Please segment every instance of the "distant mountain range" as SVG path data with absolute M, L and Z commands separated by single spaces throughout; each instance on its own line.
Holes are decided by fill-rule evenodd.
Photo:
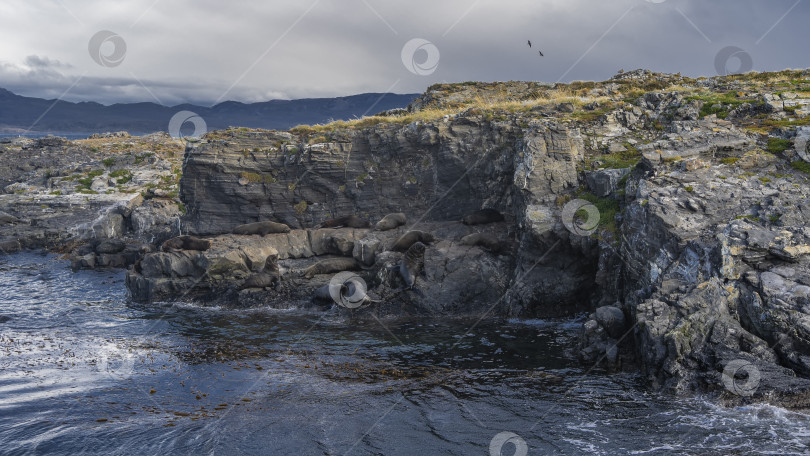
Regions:
M 209 107 L 186 104 L 169 107 L 149 102 L 105 105 L 93 102 L 81 102 L 77 103 L 20 96 L 0 88 L 0 133 L 32 132 L 90 133 L 126 130 L 132 133 L 148 133 L 168 130 L 168 124 L 173 115 L 181 111 L 191 111 L 203 118 L 209 130 L 225 128 L 229 126 L 274 129 L 288 129 L 296 125 L 324 123 L 333 120 L 346 120 L 395 108 L 404 108 L 420 94 L 367 93 L 343 97 L 288 100 L 275 100 L 253 103 L 225 102 Z

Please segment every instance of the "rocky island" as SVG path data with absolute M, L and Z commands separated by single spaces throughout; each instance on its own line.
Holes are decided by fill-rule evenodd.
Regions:
M 397 109 L 354 121 L 296 127 L 286 132 L 229 127 L 187 142 L 157 134 L 135 138 L 121 132 L 73 142 L 57 138 L 6 140 L 0 146 L 0 247 L 6 254 L 25 248 L 46 248 L 66 254 L 74 268 L 128 268 L 126 284 L 135 302 L 188 300 L 232 307 L 305 307 L 363 318 L 416 315 L 545 318 L 583 314 L 580 356 L 588 364 L 641 371 L 652 387 L 680 394 L 710 392 L 731 403 L 767 402 L 797 409 L 810 404 L 810 70 L 747 74 L 698 79 L 641 70 L 621 73 L 606 81 L 551 84 L 528 82 L 434 84 L 405 110 Z M 399 222 L 374 225 L 393 213 Z M 342 303 L 344 293 L 362 299 Z

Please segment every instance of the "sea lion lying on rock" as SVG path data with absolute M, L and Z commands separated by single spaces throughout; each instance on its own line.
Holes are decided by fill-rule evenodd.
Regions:
M 19 222 L 18 218 L 7 213 L 2 211 L 0 211 L 0 225 L 3 225 L 15 223 Z
M 263 270 L 248 277 L 243 283 L 240 288 L 242 290 L 250 288 L 266 288 L 271 287 L 277 290 L 280 284 L 280 272 L 277 261 L 279 256 L 275 255 L 271 255 L 267 257 Z
M 317 289 L 316 289 L 312 297 L 313 301 L 320 303 L 328 304 L 335 303 L 331 295 L 330 286 L 331 285 L 327 284 Z
M 462 223 L 466 225 L 476 225 L 485 224 L 503 221 L 504 219 L 503 215 L 496 210 L 492 209 L 482 209 L 466 216 L 462 218 Z
M 211 241 L 194 237 L 193 236 L 183 235 L 165 241 L 161 246 L 161 250 L 164 252 L 181 251 L 186 250 L 205 251 L 209 249 L 211 245 Z
M 303 273 L 304 277 L 308 279 L 312 278 L 314 275 L 325 274 L 329 274 L 343 271 L 356 270 L 360 270 L 360 264 L 353 258 L 344 258 L 331 258 L 322 260 L 308 267 Z
M 462 245 L 475 246 L 481 246 L 493 253 L 499 253 L 503 248 L 503 244 L 495 235 L 484 233 L 473 233 L 461 238 L 460 242 Z
M 288 233 L 291 231 L 290 227 L 284 224 L 270 221 L 265 221 L 261 222 L 258 222 L 246 224 L 235 227 L 232 231 L 233 234 L 240 235 L 259 235 L 264 236 L 268 234 L 281 233 Z
M 416 242 L 408 249 L 400 263 L 400 273 L 408 289 L 413 289 L 417 277 L 423 269 L 424 265 L 424 257 L 426 246 L 421 242 Z
M 356 228 L 370 228 L 371 226 L 370 222 L 353 215 L 327 220 L 323 222 L 319 225 L 319 228 L 337 228 L 341 227 Z
M 389 230 L 394 229 L 405 224 L 407 220 L 405 213 L 393 213 L 387 215 L 377 222 L 375 226 L 375 230 L 380 231 L 385 231 Z
M 341 283 L 329 283 L 317 289 L 312 297 L 314 302 L 324 304 L 337 304 L 343 307 L 353 309 L 370 302 L 381 302 L 371 299 L 366 293 L 364 282 L 360 284 L 351 278 Z M 355 274 L 354 278 L 358 278 Z
M 406 233 L 396 240 L 389 250 L 401 252 L 407 251 L 415 242 L 428 243 L 435 242 L 435 238 L 432 234 L 422 231 L 414 230 Z

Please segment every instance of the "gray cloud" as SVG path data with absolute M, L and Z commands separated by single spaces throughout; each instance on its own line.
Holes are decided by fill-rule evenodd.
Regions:
M 41 56 L 33 55 L 29 55 L 25 60 L 25 65 L 31 68 L 42 69 L 64 68 L 67 69 L 72 68 L 72 65 L 60 62 L 60 61 Z
M 0 35 L 5 50 L 0 56 L 0 86 L 23 95 L 107 103 L 157 100 L 168 105 L 190 102 L 210 104 L 218 100 L 259 101 L 270 99 L 345 95 L 363 92 L 422 92 L 430 83 L 475 80 L 513 80 L 568 81 L 578 79 L 606 79 L 620 69 L 646 68 L 695 76 L 715 74 L 714 56 L 723 48 L 734 44 L 750 54 L 756 71 L 810 67 L 804 46 L 810 35 L 805 25 L 810 17 L 810 4 L 788 0 L 668 0 L 658 3 L 642 0 L 516 0 L 512 1 L 466 0 L 387 2 L 380 0 L 317 0 L 231 3 L 209 0 L 190 1 L 146 0 L 116 4 L 98 1 L 9 0 L 0 4 L 0 14 L 5 20 Z M 433 42 L 442 55 L 435 73 L 423 76 L 410 73 L 401 62 L 400 53 L 405 42 L 418 37 Z M 88 41 L 98 30 L 112 30 L 126 41 L 127 54 L 119 66 L 107 67 L 97 64 L 88 53 Z M 112 53 L 109 42 L 100 52 Z M 530 38 L 536 47 L 529 49 L 525 42 Z

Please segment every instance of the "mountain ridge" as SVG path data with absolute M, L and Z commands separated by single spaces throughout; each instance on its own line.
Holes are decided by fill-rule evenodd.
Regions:
M 209 107 L 187 103 L 171 106 L 167 106 L 150 102 L 120 103 L 105 105 L 92 101 L 72 102 L 55 99 L 45 99 L 18 95 L 6 89 L 0 88 L 0 132 L 11 133 L 25 132 L 42 133 L 52 132 L 69 133 L 77 132 L 86 133 L 126 130 L 135 133 L 147 133 L 167 130 L 169 122 L 173 115 L 181 111 L 191 111 L 204 119 L 208 130 L 226 128 L 232 125 L 269 129 L 286 129 L 302 124 L 316 124 L 336 120 L 345 120 L 395 108 L 404 108 L 420 94 L 367 93 L 329 98 L 306 98 L 290 100 L 277 99 L 253 103 L 225 101 Z

